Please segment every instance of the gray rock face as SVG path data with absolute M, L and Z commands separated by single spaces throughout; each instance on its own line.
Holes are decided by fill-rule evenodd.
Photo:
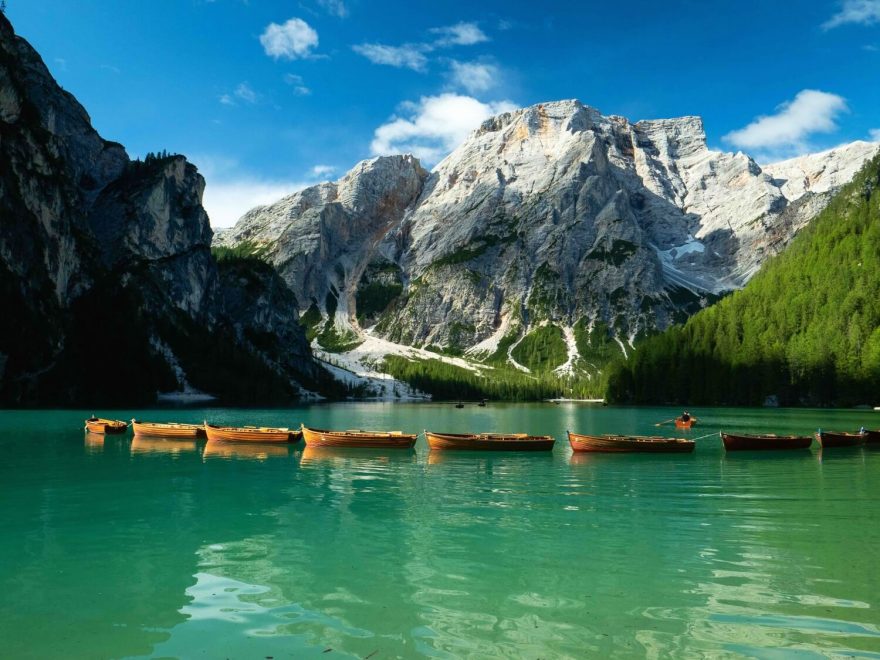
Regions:
M 313 304 L 326 311 L 328 296 L 341 325 L 348 326 L 356 311 L 354 297 L 358 283 L 378 247 L 399 224 L 406 210 L 414 203 L 421 191 L 428 174 L 411 155 L 376 158 L 360 163 L 336 183 L 325 183 L 287 197 L 272 205 L 252 210 L 233 228 L 218 237 L 217 244 L 228 246 L 251 242 L 266 252 L 270 261 L 296 293 L 303 310 Z
M 13 312 L 0 315 L 0 401 L 20 403 L 151 402 L 158 392 L 194 386 L 233 400 L 247 400 L 250 390 L 267 389 L 260 400 L 295 398 L 301 382 L 321 387 L 326 375 L 314 362 L 297 317 L 295 297 L 274 273 L 260 272 L 261 264 L 226 265 L 223 274 L 237 269 L 238 277 L 222 277 L 211 254 L 212 231 L 201 203 L 204 181 L 194 166 L 178 155 L 132 162 L 121 145 L 103 140 L 94 130 L 82 105 L 58 86 L 35 51 L 15 34 L 6 18 L 0 17 L 0 306 Z
M 606 324 L 618 339 L 631 342 L 638 334 L 680 320 L 726 291 L 742 287 L 768 256 L 779 252 L 878 148 L 878 144 L 860 143 L 762 168 L 747 155 L 716 152 L 707 148 L 702 122 L 697 116 L 632 123 L 621 117 L 607 117 L 575 100 L 538 105 L 489 119 L 427 176 L 409 156 L 362 162 L 337 184 L 325 183 L 246 214 L 220 241 L 227 246 L 249 241 L 264 251 L 299 295 L 302 311 L 314 302 L 322 312 L 335 311 L 335 326 L 361 332 L 360 322 L 376 323 L 373 333 L 402 344 L 492 353 L 501 341 L 548 321 L 569 330 Z M 342 203 L 341 189 L 370 192 L 351 195 Z M 327 292 L 341 304 L 327 305 Z M 390 205 L 376 204 L 377 198 L 394 200 Z

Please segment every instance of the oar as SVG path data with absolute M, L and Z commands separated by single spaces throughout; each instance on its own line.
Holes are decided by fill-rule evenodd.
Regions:
M 676 418 L 670 418 L 672 419 L 665 420 L 661 422 L 655 424 L 655 427 L 658 427 L 666 423 L 675 421 Z

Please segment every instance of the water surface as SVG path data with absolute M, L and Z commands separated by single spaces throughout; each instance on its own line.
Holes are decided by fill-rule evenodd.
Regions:
M 200 443 L 131 440 L 130 436 L 87 437 L 80 428 L 89 411 L 0 411 L 0 653 L 4 658 L 217 657 L 239 658 L 550 657 L 620 656 L 685 657 L 815 657 L 838 655 L 880 658 L 880 448 L 726 455 L 717 436 L 700 438 L 719 429 L 808 433 L 818 427 L 845 430 L 880 425 L 880 413 L 860 411 L 696 409 L 702 424 L 684 435 L 699 438 L 694 455 L 570 455 L 564 431 L 677 434 L 654 423 L 681 412 L 662 408 L 603 408 L 572 405 L 493 405 L 460 409 L 438 404 L 336 404 L 287 410 L 200 410 L 114 411 L 114 416 L 274 425 L 452 431 L 522 431 L 554 434 L 560 441 L 550 455 L 430 454 L 421 438 L 415 452 L 310 451 L 299 446 L 209 448 Z

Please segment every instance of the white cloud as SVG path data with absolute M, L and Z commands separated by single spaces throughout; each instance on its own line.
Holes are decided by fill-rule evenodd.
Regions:
M 472 97 L 448 93 L 436 96 L 422 97 L 418 103 L 409 103 L 402 106 L 409 116 L 403 117 L 395 116 L 375 130 L 371 148 L 374 155 L 385 155 L 403 153 L 412 153 L 427 163 L 432 164 L 436 163 L 456 147 L 486 119 L 496 114 L 514 110 L 517 106 L 509 101 L 483 103 Z
M 878 129 L 873 129 L 869 130 L 869 134 L 871 141 L 880 142 L 880 128 L 876 128 Z
M 405 44 L 401 46 L 394 46 L 366 43 L 352 46 L 353 50 L 367 58 L 373 63 L 391 66 L 398 68 L 408 68 L 422 73 L 426 69 L 427 60 L 423 52 L 423 46 L 416 44 Z
M 267 55 L 277 59 L 283 58 L 290 59 L 306 58 L 312 56 L 312 51 L 319 43 L 317 32 L 303 20 L 298 18 L 291 18 L 283 24 L 270 23 L 259 39 Z
M 253 90 L 247 82 L 241 82 L 236 88 L 234 92 L 235 96 L 246 103 L 253 104 L 257 102 L 259 98 L 257 93 Z
M 806 138 L 815 133 L 830 133 L 837 129 L 836 119 L 839 114 L 847 110 L 846 99 L 837 95 L 816 90 L 802 90 L 790 101 L 784 103 L 778 107 L 776 114 L 758 117 L 745 127 L 727 134 L 723 139 L 737 147 L 745 149 L 782 149 L 792 151 L 805 151 L 808 147 Z
M 54 58 L 54 62 L 58 65 L 60 71 L 67 71 L 67 60 L 63 58 L 57 57 L 59 58 Z
M 456 85 L 462 87 L 472 94 L 488 90 L 496 85 L 498 77 L 498 69 L 495 65 L 475 62 L 461 62 L 454 60 L 451 63 L 451 72 L 452 82 Z
M 315 184 L 326 177 L 334 168 L 328 165 L 315 165 L 301 180 L 283 179 L 257 175 L 242 168 L 235 159 L 214 155 L 195 155 L 191 158 L 207 181 L 202 203 L 208 214 L 213 228 L 218 229 L 232 226 L 248 211 L 257 206 L 271 204 L 286 196 Z
M 222 94 L 219 98 L 220 103 L 226 105 L 235 105 L 235 102 L 230 94 Z
M 348 16 L 349 12 L 344 0 L 318 0 L 318 4 L 330 14 L 338 17 L 339 18 L 345 18 Z
M 847 24 L 852 24 L 871 25 L 880 22 L 880 0 L 844 0 L 841 10 L 821 25 L 824 30 L 829 30 Z
M 311 172 L 312 176 L 319 179 L 323 179 L 331 175 L 337 169 L 335 166 L 322 164 L 319 164 L 312 167 Z
M 456 45 L 472 45 L 483 42 L 488 41 L 489 37 L 478 27 L 476 23 L 468 22 L 460 22 L 454 25 L 430 29 L 431 33 L 441 35 L 433 44 L 437 47 L 444 47 Z
M 215 229 L 233 226 L 248 210 L 258 206 L 270 204 L 311 184 L 304 182 L 288 182 L 248 177 L 232 180 L 218 180 L 206 177 L 206 186 L 203 198 L 203 205 L 209 215 L 211 226 Z
M 284 75 L 284 82 L 292 87 L 295 94 L 299 96 L 311 95 L 311 89 L 305 85 L 302 77 L 298 75 L 289 73 Z

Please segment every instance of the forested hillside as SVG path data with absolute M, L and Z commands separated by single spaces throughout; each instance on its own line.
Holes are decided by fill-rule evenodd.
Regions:
M 615 364 L 609 375 L 608 400 L 619 402 L 679 402 L 691 404 L 759 404 L 769 395 L 777 395 L 781 404 L 845 404 L 876 403 L 880 397 L 880 157 L 873 158 L 784 252 L 767 263 L 745 288 L 692 317 L 683 326 L 676 326 L 641 343 L 628 361 Z

